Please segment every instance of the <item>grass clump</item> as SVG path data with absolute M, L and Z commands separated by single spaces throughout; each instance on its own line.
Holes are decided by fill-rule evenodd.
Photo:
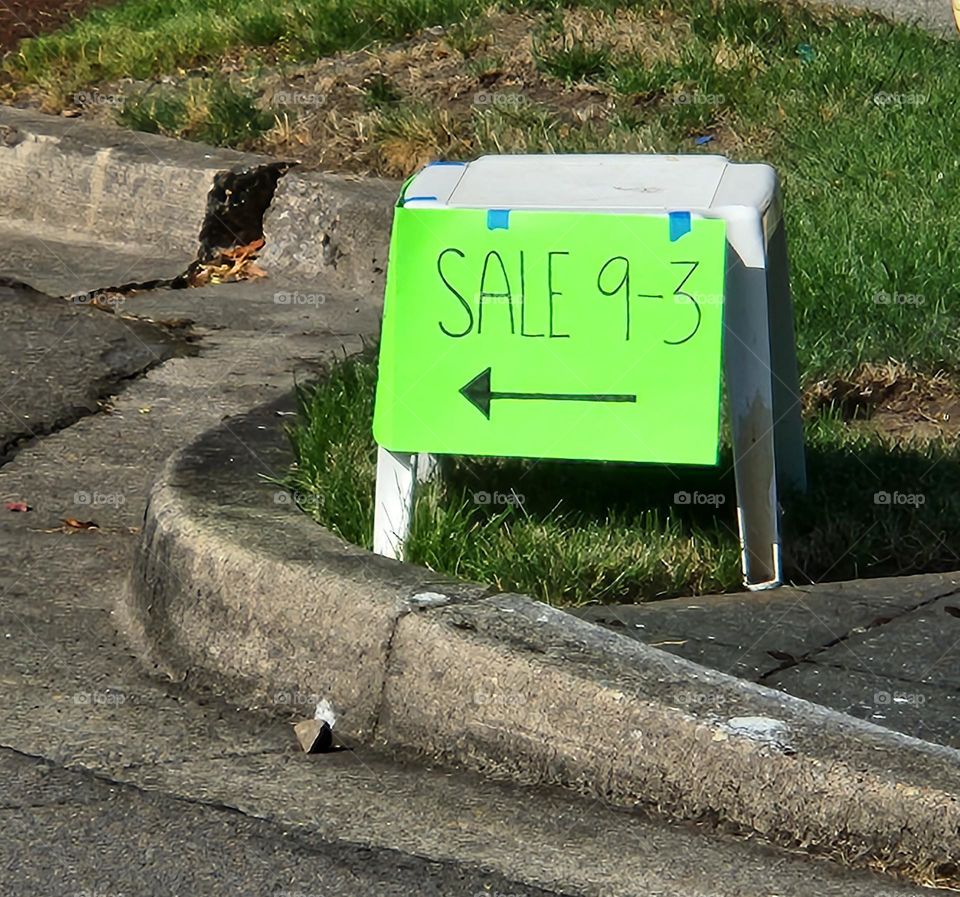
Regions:
M 599 78 L 609 71 L 612 64 L 609 48 L 591 43 L 575 35 L 563 33 L 557 38 L 546 37 L 535 40 L 533 46 L 533 55 L 538 68 L 542 71 L 567 82 L 572 83 Z
M 731 455 L 725 447 L 718 468 L 666 468 L 658 466 L 499 459 L 445 459 L 443 478 L 420 489 L 407 550 L 409 560 L 440 572 L 530 594 L 554 603 L 629 602 L 742 588 Z M 807 431 L 809 494 L 784 497 L 786 576 L 799 582 L 955 569 L 960 552 L 960 449 L 954 439 L 895 444 L 879 432 L 853 427 L 828 407 L 810 415 Z M 346 539 L 371 548 L 376 450 L 371 434 L 376 360 L 369 354 L 336 365 L 325 380 L 299 391 L 301 416 L 290 432 L 297 464 L 286 483 L 313 517 Z M 711 495 L 711 502 L 690 502 L 686 495 Z
M 334 366 L 324 380 L 323 388 L 297 387 L 299 416 L 289 432 L 296 451 L 296 466 L 288 482 L 298 502 L 318 520 L 344 539 L 368 547 L 372 547 L 372 537 L 376 458 L 376 448 L 370 437 L 377 369 L 369 357 L 349 358 Z
M 127 97 L 116 113 L 117 122 L 133 129 L 214 144 L 244 148 L 252 146 L 274 123 L 274 117 L 258 107 L 254 95 L 222 78 L 195 81 L 176 89 L 153 90 Z

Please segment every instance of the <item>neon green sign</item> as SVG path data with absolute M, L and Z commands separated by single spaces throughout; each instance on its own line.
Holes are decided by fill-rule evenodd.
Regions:
M 398 207 L 395 215 L 388 268 L 374 423 L 375 441 L 394 452 L 704 464 L 716 464 L 718 451 L 726 224 L 722 220 L 687 218 L 678 233 L 667 217 L 620 214 Z

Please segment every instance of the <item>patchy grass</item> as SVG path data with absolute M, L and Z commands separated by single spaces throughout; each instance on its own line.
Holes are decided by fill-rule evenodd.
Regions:
M 729 448 L 715 469 L 492 459 L 447 459 L 442 480 L 420 490 L 408 550 L 410 560 L 441 572 L 532 594 L 554 603 L 629 602 L 740 588 L 739 546 Z M 787 576 L 798 582 L 955 569 L 960 563 L 960 452 L 955 431 L 942 431 L 932 438 L 890 441 L 889 434 L 869 425 L 852 426 L 834 406 L 819 406 L 823 384 L 809 395 L 807 430 L 809 494 L 786 497 L 785 544 Z M 374 357 L 346 359 L 319 384 L 299 390 L 300 418 L 290 431 L 297 463 L 287 483 L 304 509 L 343 538 L 371 548 L 376 451 L 371 432 L 376 370 Z M 860 371 L 859 391 L 894 378 L 890 391 L 871 407 L 908 420 L 917 408 L 906 409 L 901 400 L 917 383 L 902 369 Z
M 267 7 L 259 0 L 128 0 L 116 6 L 96 10 L 59 32 L 23 42 L 6 67 L 19 84 L 37 84 L 61 99 L 87 85 L 125 78 L 150 79 L 213 62 L 236 52 L 265 50 L 270 57 L 288 60 L 305 60 L 383 40 L 398 40 L 425 26 L 450 23 L 479 11 L 483 5 L 477 0 L 313 0 L 308 4 L 295 0 L 276 0 Z
M 539 40 L 535 38 L 531 48 L 537 69 L 564 81 L 568 84 L 598 78 L 610 71 L 612 64 L 610 49 L 602 45 L 594 44 L 578 36 L 561 31 L 557 36 Z
M 668 8 L 649 3 L 556 5 L 544 12 L 531 3 L 505 3 L 487 8 L 465 0 L 431 5 L 429 16 L 415 5 L 387 2 L 364 38 L 345 21 L 327 36 L 333 47 L 367 44 L 298 67 L 319 12 L 340 9 L 329 2 L 314 5 L 309 17 L 297 19 L 283 0 L 267 11 L 224 0 L 215 19 L 203 3 L 196 4 L 197 29 L 219 29 L 203 64 L 185 48 L 161 50 L 147 70 L 173 72 L 163 83 L 107 81 L 107 76 L 140 71 L 121 45 L 102 48 L 89 34 L 118 30 L 146 0 L 131 0 L 37 46 L 27 41 L 7 65 L 21 82 L 52 80 L 57 89 L 94 79 L 105 95 L 126 97 L 119 114 L 110 103 L 83 108 L 88 117 L 117 115 L 130 126 L 298 158 L 305 166 L 402 177 L 434 158 L 466 159 L 488 152 L 718 152 L 740 160 L 764 159 L 776 165 L 784 178 L 801 366 L 808 379 L 833 378 L 864 363 L 899 358 L 916 370 L 960 369 L 960 313 L 955 302 L 960 276 L 953 262 L 960 245 L 952 215 L 960 202 L 960 162 L 955 153 L 952 98 L 960 93 L 960 44 L 873 17 L 756 0 L 674 0 Z M 160 42 L 193 20 L 176 2 L 166 4 L 176 15 L 161 17 L 135 41 Z M 375 42 L 437 23 L 409 38 L 391 44 Z M 272 53 L 270 66 L 256 53 Z
M 184 137 L 202 142 L 244 148 L 251 147 L 274 123 L 273 117 L 266 114 L 255 104 L 253 95 L 224 79 L 215 79 L 192 85 L 192 89 L 185 95 L 159 89 L 127 100 L 117 112 L 118 122 L 134 129 L 171 136 Z
M 788 505 L 789 559 L 797 579 L 957 567 L 955 420 L 959 411 L 960 335 L 957 210 L 960 205 L 960 159 L 956 155 L 953 99 L 960 94 L 960 44 L 869 15 L 763 0 L 588 0 L 564 3 L 547 0 L 277 0 L 267 7 L 253 0 L 127 0 L 42 39 L 24 42 L 4 63 L 4 93 L 54 111 L 72 105 L 89 118 L 116 116 L 128 126 L 297 158 L 306 166 L 402 178 L 434 158 L 464 159 L 490 152 L 707 152 L 776 164 L 784 181 L 801 370 L 807 386 L 812 494 Z M 728 497 L 717 511 L 674 506 L 677 481 L 670 472 L 603 465 L 601 476 L 614 484 L 602 502 L 584 499 L 583 466 L 465 461 L 422 498 L 411 548 L 416 558 L 434 567 L 565 601 L 643 598 L 733 586 L 738 582 L 731 484 L 717 471 L 680 473 L 684 487 Z M 368 542 L 373 482 L 368 419 L 337 417 L 336 401 L 370 402 L 372 382 L 338 381 L 304 395 L 306 416 L 295 436 L 301 460 L 296 476 L 300 491 L 317 496 L 316 514 L 351 538 Z M 472 493 L 497 491 L 498 483 L 526 496 L 523 505 L 479 507 Z M 909 504 L 874 505 L 875 492 L 924 497 Z

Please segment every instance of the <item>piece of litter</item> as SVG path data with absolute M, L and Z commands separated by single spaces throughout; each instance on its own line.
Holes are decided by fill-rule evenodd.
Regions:
M 789 728 L 783 721 L 766 717 L 753 716 L 749 717 L 737 717 L 727 720 L 724 728 L 732 734 L 743 736 L 772 746 L 786 754 L 791 755 L 796 753 L 796 749 L 787 742 L 789 735 Z
M 328 700 L 323 699 L 317 702 L 315 710 L 314 719 L 324 721 L 332 728 L 336 722 L 336 714 L 332 706 Z
M 27 512 L 31 510 L 30 506 L 26 502 L 20 501 L 11 501 L 6 503 L 5 504 L 5 510 L 13 512 Z
M 714 135 L 702 135 L 695 138 L 695 145 L 704 145 L 714 140 Z
M 816 52 L 810 44 L 806 43 L 802 43 L 797 46 L 797 54 L 803 62 L 812 62 L 816 55 Z
M 332 728 L 326 721 L 316 719 L 300 721 L 294 725 L 295 734 L 302 749 L 305 753 L 320 753 L 329 752 L 332 747 Z
M 424 592 L 414 595 L 409 599 L 409 603 L 413 606 L 419 608 L 424 608 L 441 606 L 449 603 L 451 599 L 447 596 L 440 593 L 432 592 Z

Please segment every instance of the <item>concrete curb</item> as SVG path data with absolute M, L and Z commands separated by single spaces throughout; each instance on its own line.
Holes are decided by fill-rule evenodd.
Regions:
M 246 198 L 258 229 L 262 218 L 266 245 L 261 264 L 277 276 L 312 277 L 323 274 L 326 280 L 347 289 L 382 285 L 393 207 L 399 192 L 399 183 L 292 169 L 281 175 L 278 187 L 244 186 L 251 196 L 231 191 L 224 206 L 222 177 L 277 168 L 281 160 L 8 107 L 0 105 L 0 205 L 6 222 L 76 233 L 89 241 L 130 245 L 181 260 L 184 268 L 199 255 L 201 234 L 214 230 L 233 232 L 241 243 L 248 237 L 228 213 L 243 215 Z M 264 216 L 261 195 L 271 203 Z
M 156 668 L 201 687 L 214 684 L 236 701 L 276 710 L 304 709 L 303 695 L 328 698 L 339 712 L 339 734 L 520 780 L 564 785 L 624 807 L 649 807 L 673 819 L 706 822 L 781 844 L 907 875 L 917 881 L 960 877 L 960 752 L 913 739 L 666 654 L 520 595 L 504 595 L 371 555 L 314 525 L 257 475 L 282 468 L 291 459 L 272 404 L 227 422 L 173 456 L 152 492 L 132 583 L 119 612 L 123 627 Z

